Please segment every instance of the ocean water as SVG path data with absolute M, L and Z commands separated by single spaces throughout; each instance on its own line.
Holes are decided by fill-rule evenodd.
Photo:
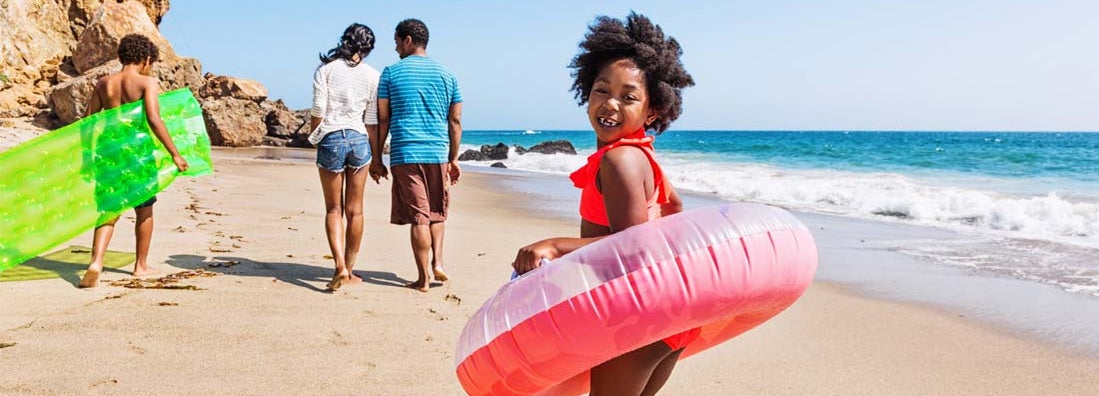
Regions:
M 676 188 L 728 201 L 760 202 L 796 210 L 948 229 L 959 232 L 962 237 L 949 243 L 914 240 L 893 240 L 888 248 L 934 263 L 964 268 L 985 275 L 1008 277 L 1054 285 L 1068 292 L 1099 296 L 1099 133 L 799 131 L 667 131 L 656 138 L 657 155 L 668 176 Z M 594 135 L 589 131 L 465 131 L 462 150 L 498 143 L 528 147 L 543 141 L 564 139 L 573 143 L 580 155 L 515 154 L 514 147 L 505 163 L 509 168 L 564 176 L 581 166 L 595 147 Z M 494 161 L 486 161 L 472 166 L 487 166 Z

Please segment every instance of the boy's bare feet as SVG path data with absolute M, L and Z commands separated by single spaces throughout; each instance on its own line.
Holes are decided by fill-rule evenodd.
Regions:
M 441 282 L 445 282 L 449 280 L 449 278 L 447 274 L 443 271 L 441 267 L 436 267 L 434 268 L 433 269 L 433 273 L 435 280 Z
M 407 284 L 406 287 L 425 293 L 429 292 L 429 286 L 428 282 L 422 280 L 418 280 L 418 281 Z
M 102 266 L 100 265 L 98 266 L 90 266 L 82 278 L 82 279 L 78 286 L 80 288 L 91 288 L 97 286 L 98 280 L 102 270 Z
M 360 276 L 356 275 L 352 272 L 351 271 L 350 277 L 348 281 L 348 284 L 359 284 L 363 282 L 363 280 Z

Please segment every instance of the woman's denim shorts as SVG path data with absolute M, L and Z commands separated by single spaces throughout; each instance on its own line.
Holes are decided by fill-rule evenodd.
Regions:
M 358 170 L 369 164 L 371 157 L 370 145 L 366 135 L 357 131 L 349 129 L 344 129 L 328 133 L 317 146 L 317 166 L 328 171 L 338 173 L 347 168 Z

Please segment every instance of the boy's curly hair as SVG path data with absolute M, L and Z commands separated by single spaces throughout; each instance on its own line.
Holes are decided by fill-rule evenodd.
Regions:
M 660 27 L 652 23 L 650 19 L 631 11 L 625 21 L 604 16 L 598 17 L 589 27 L 589 31 L 579 46 L 581 50 L 573 59 L 569 66 L 574 71 L 570 74 L 575 78 L 572 88 L 579 105 L 587 103 L 595 80 L 604 66 L 621 59 L 632 59 L 644 73 L 650 105 L 658 117 L 646 127 L 661 133 L 682 114 L 682 88 L 694 85 L 694 80 L 687 72 L 679 58 L 683 52 L 678 42 L 672 37 L 666 37 Z
M 156 45 L 149 39 L 145 36 L 140 34 L 130 34 L 125 36 L 120 40 L 118 48 L 118 54 L 119 60 L 123 65 L 132 64 L 137 64 L 143 62 L 146 58 L 150 58 L 153 63 L 159 60 L 159 51 Z

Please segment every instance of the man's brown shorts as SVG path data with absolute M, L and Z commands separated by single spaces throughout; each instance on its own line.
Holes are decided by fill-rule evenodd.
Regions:
M 393 165 L 390 170 L 393 178 L 392 191 L 391 223 L 401 225 L 405 224 L 425 225 L 446 220 L 449 201 L 449 176 L 446 171 L 447 163 L 427 164 L 409 164 Z

